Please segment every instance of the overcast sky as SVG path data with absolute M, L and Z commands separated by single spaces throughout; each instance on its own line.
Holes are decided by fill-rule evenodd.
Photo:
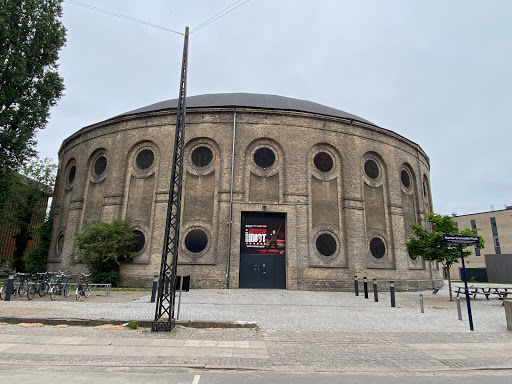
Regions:
M 419 144 L 430 158 L 434 212 L 445 214 L 466 214 L 504 208 L 505 204 L 512 205 L 512 0 L 401 0 L 251 0 L 230 13 L 190 35 L 189 50 L 188 95 L 237 92 L 273 94 L 316 102 L 357 115 L 387 129 L 392 130 Z M 65 94 L 54 109 L 48 127 L 38 134 L 38 146 L 41 156 L 57 159 L 57 152 L 64 139 L 83 127 L 149 104 L 178 97 L 183 36 L 64 2 L 63 22 L 67 30 L 67 43 L 61 52 L 60 71 L 66 86 Z M 236 0 L 79 0 L 80 2 L 181 32 L 188 26 L 193 29 Z

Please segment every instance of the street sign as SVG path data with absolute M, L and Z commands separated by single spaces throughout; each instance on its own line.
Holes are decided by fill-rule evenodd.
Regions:
M 477 236 L 471 236 L 451 235 L 444 235 L 442 240 L 446 243 L 470 244 L 479 244 L 480 240 L 481 239 Z
M 465 292 L 468 314 L 468 318 L 471 331 L 474 331 L 472 315 L 469 292 L 467 284 L 466 271 L 464 259 L 463 247 L 462 244 L 479 244 L 480 240 L 479 236 L 472 236 L 450 235 L 443 235 L 443 241 L 446 243 L 452 243 L 459 244 L 459 248 L 461 257 L 462 265 L 462 279 L 464 282 L 465 288 Z

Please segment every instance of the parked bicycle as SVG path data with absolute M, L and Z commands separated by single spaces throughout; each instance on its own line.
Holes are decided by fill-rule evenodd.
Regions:
M 36 291 L 39 295 L 41 298 L 49 293 L 50 287 L 53 281 L 53 274 L 50 272 L 44 272 L 42 273 L 37 273 L 37 276 L 35 284 Z
M 67 275 L 63 272 L 59 271 L 56 277 L 55 283 L 51 284 L 49 294 L 50 292 L 50 299 L 54 302 L 58 296 L 63 295 L 64 297 L 68 297 L 70 293 L 70 286 L 71 274 Z
M 76 288 L 76 301 L 80 301 L 82 297 L 86 297 L 87 298 L 89 297 L 91 292 L 91 288 L 88 279 L 87 279 L 90 274 L 88 274 L 80 273 L 78 280 L 78 282 Z
M 23 296 L 27 296 L 28 300 L 32 300 L 34 296 L 35 292 L 35 288 L 33 284 L 30 284 L 29 279 L 29 275 L 25 273 L 15 273 L 13 283 L 12 285 L 11 296 L 15 296 L 17 295 L 21 297 Z M 7 282 L 2 285 L 0 289 L 0 300 L 5 300 L 7 292 L 7 287 L 8 283 Z

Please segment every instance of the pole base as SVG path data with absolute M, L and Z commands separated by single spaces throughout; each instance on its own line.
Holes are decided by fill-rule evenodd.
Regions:
M 170 332 L 174 329 L 176 324 L 176 320 L 174 319 L 169 320 L 171 321 L 153 321 L 151 331 L 154 332 Z

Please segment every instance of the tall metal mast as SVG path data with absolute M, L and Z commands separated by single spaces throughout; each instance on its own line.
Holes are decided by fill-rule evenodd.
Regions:
M 181 75 L 179 97 L 176 121 L 172 171 L 171 175 L 168 206 L 160 273 L 158 287 L 158 294 L 156 302 L 155 318 L 152 324 L 152 332 L 165 331 L 172 331 L 175 326 L 174 312 L 179 242 L 180 217 L 181 209 L 184 135 L 186 111 L 186 90 L 187 70 L 189 27 L 187 26 L 185 31 Z

